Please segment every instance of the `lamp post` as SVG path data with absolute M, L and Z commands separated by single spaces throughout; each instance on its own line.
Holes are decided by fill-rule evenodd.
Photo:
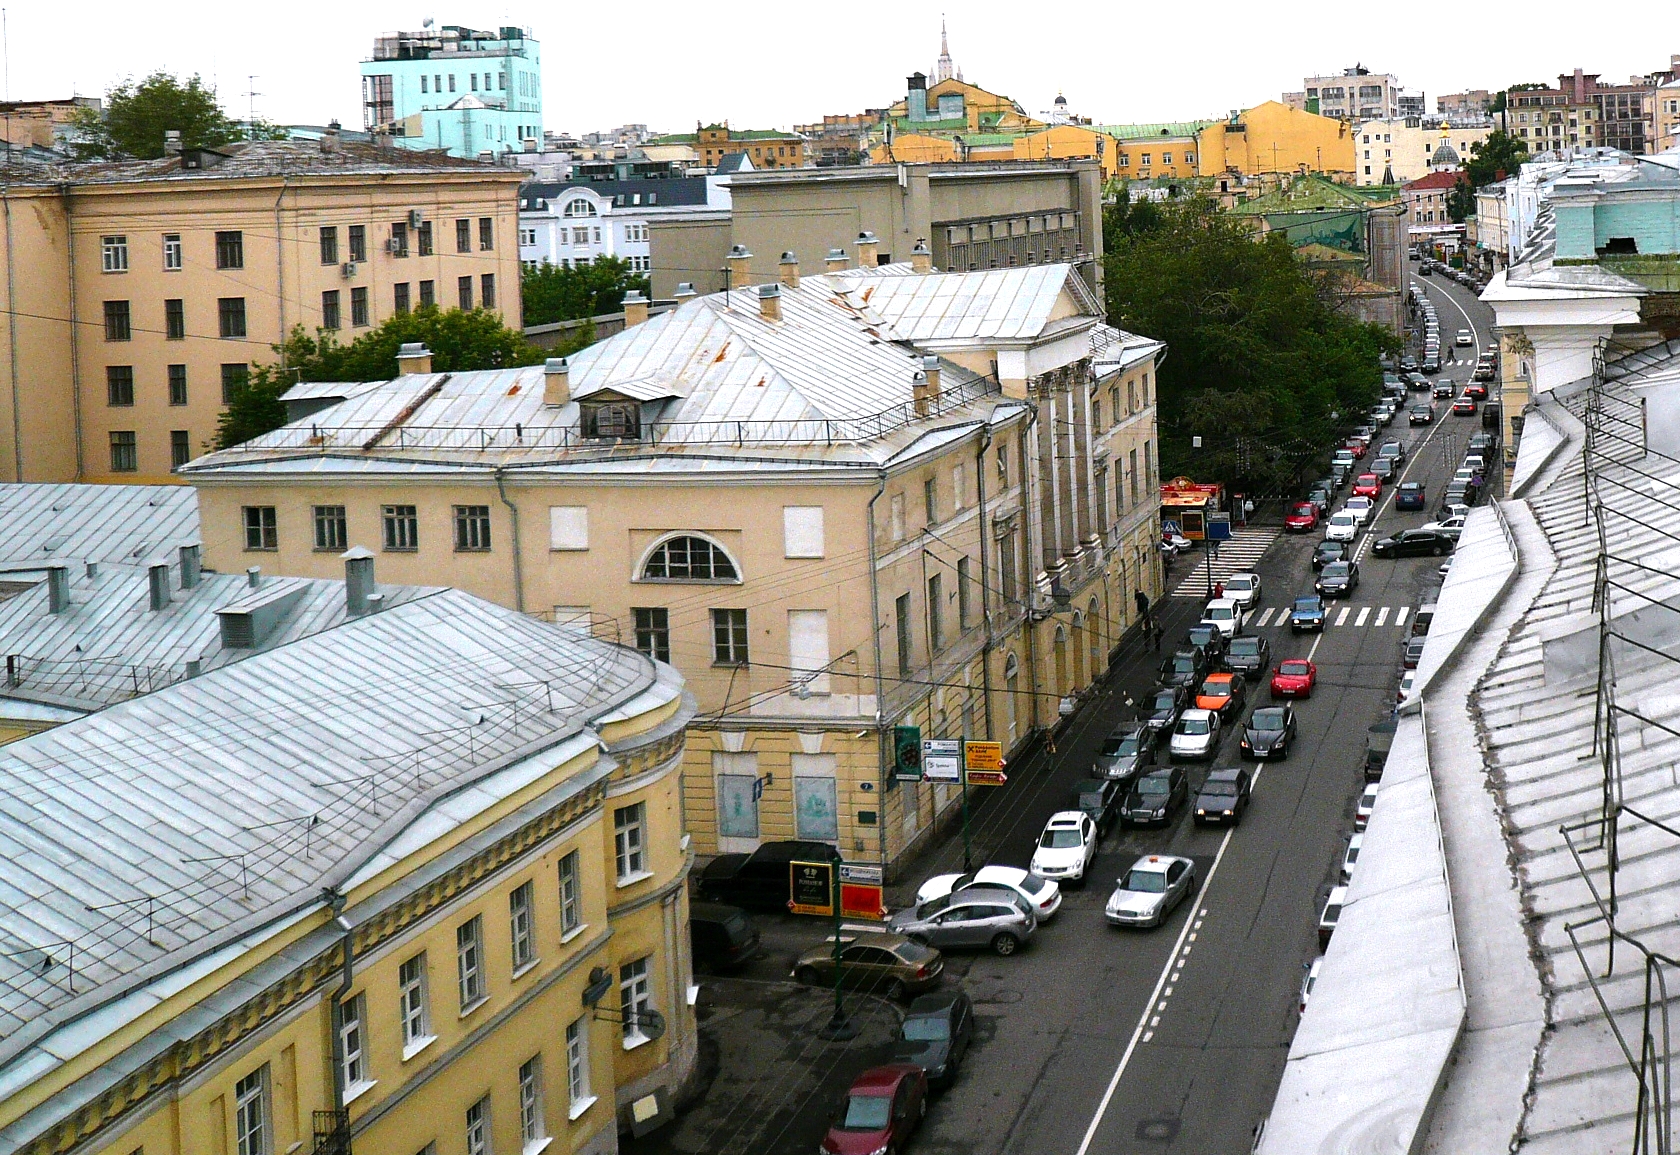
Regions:
M 843 948 L 842 934 L 840 864 L 838 856 L 830 862 L 833 929 L 834 1008 L 830 1020 L 818 1033 L 820 1038 L 830 1041 L 848 1041 L 859 1035 L 858 1027 L 848 1019 L 843 1009 L 841 957 Z

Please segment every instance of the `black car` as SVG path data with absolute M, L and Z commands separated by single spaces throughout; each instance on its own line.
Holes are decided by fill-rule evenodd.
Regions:
M 1428 425 L 1432 423 L 1434 416 L 1434 410 L 1432 406 L 1424 405 L 1419 405 L 1411 408 L 1409 415 L 1409 423 L 1413 425 Z
M 1129 724 L 1117 728 L 1106 737 L 1099 749 L 1092 772 L 1098 777 L 1123 781 L 1130 781 L 1153 766 L 1155 758 L 1155 737 L 1144 724 Z
M 1333 562 L 1343 560 L 1350 556 L 1351 552 L 1350 543 L 1326 540 L 1319 543 L 1311 557 L 1311 565 L 1314 570 L 1321 570 L 1324 566 Z
M 1315 506 L 1321 519 L 1327 517 L 1333 500 L 1333 491 L 1328 478 L 1316 484 L 1307 494 L 1305 501 Z
M 1330 477 L 1332 481 L 1332 491 L 1339 490 L 1347 481 L 1352 472 L 1351 466 L 1336 463 L 1331 466 Z
M 1371 549 L 1375 556 L 1385 557 L 1442 556 L 1453 551 L 1455 543 L 1449 535 L 1422 529 L 1410 529 L 1374 542 Z
M 1157 689 L 1147 707 L 1148 715 L 1143 724 L 1159 743 L 1162 737 L 1171 733 L 1190 700 L 1189 689 L 1184 686 L 1165 686 Z
M 1289 744 L 1295 735 L 1296 721 L 1292 705 L 1284 703 L 1258 708 L 1252 713 L 1245 725 L 1240 747 L 1243 756 L 1256 759 L 1286 758 Z
M 892 1062 L 909 1064 L 922 1067 L 930 1085 L 947 1087 L 954 1082 L 959 1067 L 972 1041 L 974 1029 L 974 1014 L 970 997 L 960 987 L 918 996 L 909 1004 L 896 1038 Z
M 1314 586 L 1322 597 L 1350 597 L 1359 584 L 1359 569 L 1357 561 L 1344 560 L 1328 564 L 1321 571 Z
M 1409 354 L 1401 355 L 1399 363 L 1399 367 L 1402 373 L 1412 372 L 1416 372 L 1418 368 L 1418 363 L 1416 359 Z
M 1397 462 L 1391 457 L 1379 457 L 1370 463 L 1368 471 L 1386 482 L 1392 480 L 1398 469 Z
M 1191 689 L 1199 685 L 1211 669 L 1202 650 L 1193 648 L 1179 650 L 1161 662 L 1158 668 L 1158 683 L 1167 686 L 1179 686 Z
M 1234 673 L 1238 673 L 1251 680 L 1263 674 L 1270 665 L 1271 653 L 1269 641 L 1261 634 L 1241 635 L 1233 639 L 1224 659 L 1227 669 Z
M 1404 481 L 1399 485 L 1394 498 L 1394 509 L 1420 511 L 1426 507 L 1426 489 L 1424 483 L 1416 481 Z
M 1455 393 L 1455 387 L 1453 382 L 1445 380 L 1436 383 L 1432 391 L 1432 397 L 1436 399 L 1449 399 L 1453 397 Z
M 744 910 L 730 905 L 697 901 L 690 904 L 690 920 L 692 956 L 695 963 L 716 970 L 724 970 L 744 964 L 758 952 L 761 933 Z
M 1190 628 L 1187 635 L 1187 646 L 1201 651 L 1206 659 L 1209 670 L 1217 670 L 1224 659 L 1228 648 L 1228 639 L 1219 627 L 1209 624 L 1199 624 Z
M 1127 795 L 1121 809 L 1121 821 L 1124 826 L 1170 825 L 1178 807 L 1188 799 L 1188 779 L 1183 766 L 1172 765 L 1153 772 L 1137 780 Z
M 826 843 L 788 840 L 764 843 L 750 854 L 732 853 L 718 855 L 702 870 L 698 884 L 699 898 L 704 901 L 726 903 L 755 909 L 784 910 L 791 896 L 791 863 L 798 861 L 816 862 L 839 861 L 834 845 Z
M 1315 596 L 1295 598 L 1290 614 L 1290 626 L 1292 634 L 1310 630 L 1323 630 L 1325 614 L 1322 598 Z
M 1404 379 L 1409 388 L 1415 390 L 1427 390 L 1431 387 L 1428 378 L 1418 370 L 1414 369 L 1404 374 Z
M 1121 805 L 1131 783 L 1119 779 L 1099 777 L 1080 782 L 1075 790 L 1076 809 L 1090 817 L 1097 827 L 1099 837 L 1104 836 L 1121 815 Z
M 1250 800 L 1251 776 L 1247 769 L 1239 767 L 1209 771 L 1195 800 L 1194 815 L 1197 825 L 1229 823 L 1233 825 L 1238 824 Z

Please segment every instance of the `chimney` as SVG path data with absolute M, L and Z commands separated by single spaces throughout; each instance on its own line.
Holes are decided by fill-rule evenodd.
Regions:
M 199 584 L 201 573 L 201 546 L 198 542 L 179 547 L 180 584 L 182 589 L 193 589 Z
M 190 679 L 200 676 L 202 669 L 202 659 L 188 659 L 185 664 L 185 678 Z
M 925 355 L 922 359 L 922 371 L 925 378 L 927 394 L 930 400 L 937 403 L 941 393 L 941 370 L 939 358 L 935 355 Z
M 912 271 L 917 274 L 927 274 L 932 272 L 931 252 L 928 248 L 924 238 L 918 238 L 914 247 L 911 252 Z
M 341 151 L 340 125 L 336 120 L 328 125 L 319 142 L 320 151 L 327 154 L 336 153 Z
M 778 282 L 756 287 L 761 319 L 768 322 L 778 322 L 782 321 L 781 300 L 781 286 Z
M 547 358 L 544 364 L 544 405 L 551 408 L 564 406 L 570 402 L 569 377 L 569 362 L 566 357 Z
M 918 370 L 912 374 L 913 392 L 913 411 L 916 417 L 926 417 L 929 412 L 929 403 L 927 377 L 925 372 Z
M 261 570 L 259 566 L 251 566 L 246 571 L 248 587 L 253 589 L 261 587 Z
M 791 289 L 798 289 L 800 282 L 800 268 L 798 260 L 794 252 L 790 250 L 783 252 L 778 263 L 778 273 L 781 284 Z
M 698 294 L 692 282 L 678 282 L 673 296 L 676 301 L 683 302 L 696 298 Z
M 418 374 L 428 374 L 432 372 L 432 352 L 421 342 L 407 342 L 400 346 L 396 356 L 399 375 Z
M 168 129 L 164 131 L 164 142 L 163 151 L 165 156 L 179 156 L 182 152 L 182 138 L 180 130 Z
M 732 290 L 745 288 L 750 282 L 749 266 L 752 255 L 743 244 L 734 244 L 728 253 L 728 287 Z
M 148 565 L 148 575 L 150 598 L 150 606 L 153 611 L 160 611 L 170 604 L 169 580 L 169 567 L 166 561 Z
M 649 312 L 649 302 L 646 296 L 638 290 L 629 290 L 625 295 L 622 301 L 624 316 L 624 324 L 626 328 L 642 324 L 648 320 Z
M 831 273 L 843 271 L 848 267 L 849 262 L 844 250 L 840 248 L 832 248 L 828 251 L 825 261 L 825 272 Z
M 99 563 L 95 561 L 89 561 L 85 563 L 85 573 L 86 577 L 89 581 L 93 581 L 98 577 L 99 571 Z
M 374 574 L 374 554 L 364 547 L 354 547 L 340 556 L 345 563 L 345 587 L 347 613 L 353 617 L 364 616 L 370 612 L 369 598 L 376 593 Z
M 927 91 L 926 76 L 918 71 L 907 78 L 907 119 L 912 122 L 928 120 Z
M 855 243 L 858 253 L 857 266 L 862 269 L 871 269 L 877 267 L 879 263 L 878 252 L 878 241 L 875 234 L 866 230 L 859 233 Z
M 49 613 L 58 614 L 68 609 L 70 605 L 69 578 L 69 567 L 61 563 L 54 563 L 47 568 L 47 581 L 49 600 Z

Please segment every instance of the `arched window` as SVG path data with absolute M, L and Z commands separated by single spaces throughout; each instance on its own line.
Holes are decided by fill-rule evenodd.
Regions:
M 566 217 L 594 217 L 598 215 L 597 211 L 593 203 L 585 198 L 579 197 L 566 202 L 563 212 Z
M 675 536 L 661 543 L 648 557 L 641 575 L 643 580 L 668 581 L 714 581 L 737 582 L 740 578 L 734 563 L 720 546 L 706 538 L 695 536 Z

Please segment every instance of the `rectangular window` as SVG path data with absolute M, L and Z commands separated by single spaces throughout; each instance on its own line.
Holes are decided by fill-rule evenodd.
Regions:
M 481 916 L 476 916 L 457 927 L 458 990 L 461 1011 L 463 1015 L 486 998 L 487 990 L 484 966 Z
M 486 309 L 494 309 L 496 305 L 495 275 L 487 273 L 480 276 L 480 302 L 482 307 Z
M 1000 594 L 1004 602 L 1013 602 L 1016 598 L 1016 535 L 1012 532 L 1004 535 L 1000 542 L 999 552 Z
M 127 272 L 129 267 L 128 245 L 126 235 L 102 236 L 102 265 L 104 273 L 120 273 Z
M 338 231 L 336 226 L 324 226 L 320 228 L 319 247 L 320 263 L 324 265 L 333 265 L 338 263 Z
M 187 390 L 187 367 L 183 364 L 169 364 L 167 368 L 167 376 L 169 404 L 173 406 L 183 406 L 188 403 Z
M 399 968 L 399 1004 L 403 1043 L 405 1052 L 431 1038 L 427 981 L 426 955 L 422 952 L 403 962 Z
M 429 280 L 421 280 L 418 284 L 419 290 L 418 297 L 419 307 L 423 309 L 435 308 L 436 304 L 435 281 Z
M 222 404 L 230 404 L 241 390 L 245 389 L 249 376 L 249 367 L 247 363 L 223 363 L 220 367 L 221 374 Z
M 418 254 L 422 256 L 429 256 L 434 254 L 433 230 L 432 221 L 423 221 L 416 231 L 416 239 Z
M 458 306 L 464 311 L 470 311 L 473 307 L 473 278 L 469 275 L 458 277 Z
M 328 290 L 321 293 L 322 328 L 331 331 L 341 329 L 340 290 Z
M 1138 465 L 1138 453 L 1135 448 L 1129 451 L 1130 502 L 1134 508 L 1139 500 L 1139 493 L 1140 483 Z
M 347 231 L 349 262 L 366 262 L 366 225 L 349 225 Z
M 347 548 L 347 530 L 346 507 L 342 505 L 318 505 L 313 507 L 315 549 L 319 551 L 342 551 Z
M 486 1096 L 469 1107 L 466 1113 L 466 1155 L 490 1155 L 491 1148 L 490 1113 L 490 1098 Z M 451 75 L 451 88 L 455 77 Z
M 137 472 L 137 452 L 136 433 L 132 431 L 112 431 L 109 435 L 111 466 L 112 472 Z
M 534 915 L 534 883 L 526 882 L 510 893 L 510 934 L 512 967 L 516 972 L 531 964 L 535 959 L 533 923 Z
M 173 340 L 181 340 L 185 338 L 184 304 L 183 299 L 166 299 L 164 303 L 165 309 L 166 339 Z
M 235 1104 L 234 1121 L 236 1144 L 236 1155 L 271 1155 L 268 1102 L 268 1069 L 266 1064 L 236 1083 L 234 1095 Z
M 407 314 L 410 309 L 410 283 L 403 282 L 393 285 L 393 300 L 394 312 L 398 314 Z
M 107 366 L 108 406 L 132 406 L 134 402 L 134 380 L 133 367 L 126 365 Z
M 341 1003 L 339 1009 L 339 1033 L 341 1049 L 343 1080 L 346 1090 L 353 1089 L 368 1080 L 368 1064 L 365 1049 L 364 1023 L 365 1017 L 365 995 L 358 994 Z
M 895 613 L 897 636 L 897 649 L 898 669 L 901 676 L 911 673 L 913 660 L 913 639 L 911 619 L 911 596 L 907 593 L 898 596 L 895 600 Z
M 743 609 L 714 609 L 711 613 L 714 641 L 714 663 L 721 665 L 748 665 L 748 644 L 747 611 Z
M 490 550 L 491 546 L 489 506 L 485 505 L 458 505 L 453 507 L 454 523 L 454 549 L 459 552 L 481 552 Z
M 942 575 L 934 574 L 927 579 L 928 620 L 930 653 L 935 652 L 940 648 L 943 634 L 942 625 L 943 604 L 942 591 Z
M 614 813 L 615 849 L 617 880 L 622 883 L 646 873 L 645 830 L 645 803 L 636 803 L 627 807 L 616 809 Z
M 931 477 L 924 480 L 924 500 L 926 521 L 930 526 L 939 522 L 938 486 L 937 478 Z
M 456 77 L 453 73 L 448 76 L 448 91 L 452 92 L 456 91 Z
M 521 1128 L 522 1141 L 527 1145 L 538 1143 L 546 1137 L 546 1125 L 542 1091 L 540 1056 L 534 1056 L 519 1067 L 518 1076 Z
M 491 251 L 494 247 L 494 222 L 492 217 L 481 217 L 478 221 L 478 228 L 479 250 L 484 251 Z
M 566 1049 L 568 1081 L 569 1114 L 574 1118 L 591 1102 L 588 1042 L 590 1017 L 586 1014 L 568 1025 L 566 1031 Z
M 623 1035 L 627 1044 L 641 1041 L 645 1039 L 640 1027 L 643 1016 L 652 1006 L 649 977 L 649 956 L 644 957 L 620 966 L 621 1017 L 623 1022 Z
M 996 471 L 998 484 L 1001 489 L 1007 489 L 1009 485 L 1008 454 L 1008 445 L 1000 444 L 996 451 Z
M 418 546 L 417 507 L 413 505 L 384 505 L 382 509 L 383 537 L 383 548 L 387 551 L 416 551 Z
M 106 300 L 104 304 L 104 320 L 105 340 L 110 341 L 127 341 L 131 339 L 131 327 L 130 304 L 128 300 Z
M 181 271 L 184 264 L 184 253 L 180 234 L 171 233 L 163 235 L 163 262 L 165 271 Z
M 247 326 L 245 298 L 241 297 L 218 298 L 218 306 L 220 337 L 225 338 L 242 338 L 247 336 Z
M 218 269 L 239 269 L 244 267 L 243 237 L 241 231 L 216 231 L 216 261 Z
M 972 590 L 971 561 L 969 557 L 965 556 L 958 559 L 957 566 L 958 606 L 959 630 L 967 630 L 973 620 L 972 611 Z
M 354 287 L 351 291 L 351 323 L 353 327 L 365 327 L 370 324 L 368 304 L 369 300 L 368 289 L 364 287 Z
M 272 506 L 243 506 L 242 510 L 245 535 L 245 550 L 250 551 L 271 551 L 277 549 L 277 525 L 276 508 Z
M 560 860 L 558 870 L 560 921 L 563 938 L 581 927 L 580 865 L 579 852 L 571 851 Z
M 633 608 L 635 623 L 635 645 L 642 653 L 659 661 L 670 662 L 668 611 L 664 608 Z
M 463 218 L 455 220 L 456 249 L 457 253 L 466 253 L 471 251 L 471 220 Z
M 388 250 L 394 257 L 405 258 L 409 255 L 408 242 L 408 231 L 406 222 L 395 222 L 390 227 L 390 238 Z
M 189 430 L 174 430 L 170 432 L 171 455 L 171 465 L 172 469 L 180 468 L 189 462 L 192 456 Z

